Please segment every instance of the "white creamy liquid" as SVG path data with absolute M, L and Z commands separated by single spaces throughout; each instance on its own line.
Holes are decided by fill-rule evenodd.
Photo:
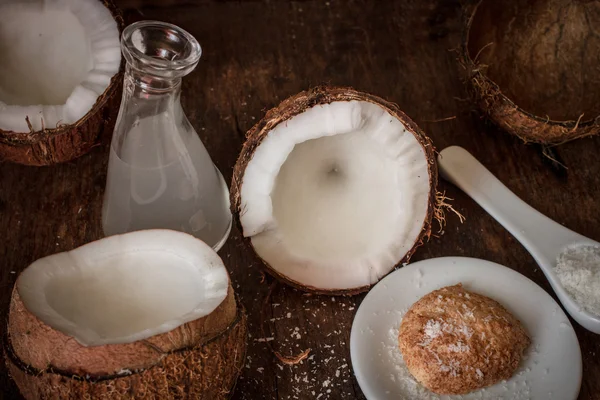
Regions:
M 162 228 L 184 231 L 201 239 L 211 246 L 217 245 L 227 233 L 231 223 L 231 215 L 229 211 L 228 189 L 219 172 L 213 164 L 201 141 L 193 131 L 181 133 L 173 127 L 170 115 L 162 114 L 151 118 L 140 119 L 124 137 L 119 154 L 115 151 L 116 143 L 112 143 L 103 211 L 103 228 L 106 235 L 118 234 L 141 229 Z

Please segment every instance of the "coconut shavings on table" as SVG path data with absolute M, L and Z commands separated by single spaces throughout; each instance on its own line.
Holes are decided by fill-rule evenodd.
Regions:
M 266 381 L 274 378 L 278 392 L 288 394 L 279 396 L 283 400 L 293 400 L 314 399 L 323 400 L 356 399 L 357 395 L 353 385 L 353 379 L 351 363 L 347 353 L 350 330 L 350 317 L 356 308 L 356 299 L 305 295 L 301 292 L 284 286 L 279 286 L 273 294 L 270 310 L 271 315 L 267 315 L 264 324 L 266 329 L 258 336 L 250 337 L 249 348 L 253 353 L 246 357 L 245 369 L 254 372 L 240 376 L 240 390 L 236 390 L 237 396 L 244 400 L 272 399 L 273 392 L 266 392 L 259 394 L 242 391 L 245 385 L 252 386 L 266 385 L 261 379 Z M 259 355 L 266 354 L 275 361 L 274 367 L 270 368 Z M 299 359 L 289 364 L 274 356 L 273 349 L 286 359 Z M 319 338 L 311 338 L 311 331 L 323 332 Z M 260 331 L 257 326 L 251 327 L 249 331 Z M 306 357 L 298 358 L 308 350 Z M 338 320 L 338 316 L 346 318 Z
M 566 291 L 582 309 L 600 317 L 600 246 L 577 245 L 569 248 L 559 255 L 557 259 L 557 264 L 554 270 Z

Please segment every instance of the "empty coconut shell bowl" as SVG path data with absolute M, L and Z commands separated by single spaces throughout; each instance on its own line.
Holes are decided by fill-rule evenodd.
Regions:
M 340 362 L 334 377 L 358 382 L 355 393 L 343 393 L 342 398 L 393 399 L 577 399 L 584 373 L 581 352 L 572 320 L 592 334 L 600 334 L 600 244 L 549 219 L 517 197 L 479 161 L 462 147 L 436 148 L 421 119 L 413 119 L 395 102 L 403 99 L 355 89 L 351 80 L 344 86 L 315 85 L 272 104 L 258 104 L 251 123 L 238 147 L 228 146 L 230 165 L 213 162 L 215 132 L 196 131 L 198 113 L 180 100 L 203 94 L 206 103 L 217 98 L 193 87 L 202 52 L 194 27 L 151 20 L 130 23 L 111 0 L 69 0 L 38 3 L 8 0 L 0 4 L 0 52 L 9 61 L 0 60 L 0 157 L 3 161 L 54 169 L 91 151 L 85 162 L 98 161 L 107 176 L 104 197 L 87 195 L 99 204 L 86 204 L 85 242 L 49 252 L 15 271 L 2 347 L 7 371 L 24 399 L 205 399 L 256 398 L 264 383 L 244 376 L 251 369 L 267 381 L 281 372 L 307 384 L 293 390 L 297 399 L 334 399 L 332 380 L 310 381 L 314 363 Z M 600 2 L 588 0 L 482 0 L 463 3 L 456 67 L 471 95 L 471 105 L 506 133 L 549 147 L 600 132 Z M 447 256 L 424 259 L 421 248 L 455 234 L 474 238 L 467 243 L 475 247 L 481 234 L 460 226 L 465 219 L 442 190 L 450 184 L 463 191 L 496 220 L 529 252 L 549 283 L 543 288 L 511 267 L 476 258 Z M 279 320 L 298 322 L 290 337 L 299 340 L 303 328 L 319 339 L 311 348 L 291 345 L 274 333 Z M 281 314 L 273 297 L 301 299 L 296 311 Z M 327 329 L 340 312 L 354 321 Z M 335 352 L 329 340 L 352 356 L 350 361 Z M 219 59 L 208 48 L 207 69 Z M 249 394 L 234 390 L 239 382 L 255 391 Z M 240 269 L 236 264 L 242 251 L 249 262 Z M 244 103 L 261 101 L 244 92 Z M 222 76 L 236 80 L 233 67 Z
M 525 141 L 546 144 L 559 144 L 578 138 L 597 134 L 600 130 L 600 82 L 597 71 L 600 51 L 600 38 L 597 34 L 597 27 L 600 22 L 600 6 L 597 1 L 579 0 L 518 0 L 507 2 L 484 0 L 470 2 L 465 10 L 463 36 L 460 51 L 460 58 L 465 75 L 478 104 L 494 123 L 506 131 L 519 137 Z

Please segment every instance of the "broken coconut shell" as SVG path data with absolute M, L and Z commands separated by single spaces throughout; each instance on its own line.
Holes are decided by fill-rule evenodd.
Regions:
M 246 345 L 246 319 L 243 309 L 238 307 L 228 274 L 222 260 L 210 246 L 186 233 L 170 230 L 142 230 L 103 238 L 66 252 L 54 254 L 37 260 L 20 273 L 12 293 L 4 347 L 5 358 L 10 372 L 21 392 L 28 399 L 160 399 L 164 398 L 223 399 L 231 391 L 244 361 Z
M 25 165 L 40 166 L 56 164 L 72 160 L 86 153 L 103 139 L 110 137 L 115 125 L 122 93 L 124 64 L 122 60 L 119 72 L 113 75 L 107 88 L 97 99 L 92 108 L 76 122 L 71 124 L 58 123 L 54 126 L 44 126 L 43 122 L 40 130 L 33 127 L 38 121 L 33 121 L 34 115 L 28 116 L 26 120 L 29 131 L 0 130 L 0 159 Z M 109 10 L 117 25 L 120 34 L 124 27 L 124 22 L 121 12 L 111 0 L 98 0 Z
M 10 306 L 9 323 L 4 352 L 9 371 L 25 399 L 156 399 L 160 398 L 219 399 L 229 398 L 245 359 L 247 329 L 244 309 L 237 306 L 233 289 L 229 286 L 226 299 L 211 314 L 180 326 L 174 330 L 132 343 L 86 347 L 71 338 L 41 322 L 24 307 L 15 288 Z
M 597 134 L 600 130 L 600 80 L 597 75 L 600 62 L 600 36 L 597 31 L 600 24 L 600 2 L 587 0 L 518 0 L 507 2 L 491 0 L 469 1 L 465 8 L 463 36 L 460 52 L 460 60 L 479 106 L 498 126 L 528 142 L 547 144 L 560 144 L 574 139 Z
M 281 281 L 299 289 L 315 293 L 334 295 L 352 295 L 366 291 L 383 276 L 409 260 L 417 248 L 430 237 L 434 215 L 441 222 L 442 218 L 440 212 L 441 198 L 437 192 L 437 167 L 432 142 L 417 125 L 394 104 L 374 95 L 357 91 L 351 88 L 319 86 L 297 94 L 283 101 L 277 106 L 267 112 L 263 119 L 251 128 L 246 135 L 246 141 L 235 165 L 231 189 L 231 207 L 241 231 L 244 233 L 243 216 L 248 211 L 242 199 L 242 188 L 247 168 L 261 144 L 278 125 L 283 124 L 287 127 L 289 122 L 295 117 L 315 107 L 327 105 L 338 102 L 362 102 L 376 105 L 400 122 L 406 131 L 414 135 L 415 142 L 424 154 L 427 188 L 424 198 L 424 217 L 417 229 L 418 233 L 402 257 L 394 260 L 391 266 L 380 273 L 368 272 L 372 275 L 369 282 L 349 287 L 331 289 L 308 284 L 291 278 L 264 260 L 253 245 L 251 238 L 243 234 L 243 240 L 261 259 L 268 273 Z M 393 121 L 385 120 L 385 124 Z

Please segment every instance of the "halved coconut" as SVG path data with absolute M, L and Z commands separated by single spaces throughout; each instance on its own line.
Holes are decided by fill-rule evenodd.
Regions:
M 516 0 L 510 1 L 478 0 L 469 2 L 465 10 L 465 23 L 460 58 L 481 109 L 500 127 L 526 141 L 548 144 L 557 144 L 581 137 L 600 133 L 600 81 L 598 70 L 600 63 L 600 2 L 585 0 Z
M 254 250 L 274 275 L 302 289 L 327 293 L 356 293 L 367 289 L 398 265 L 408 260 L 415 250 L 430 233 L 432 216 L 436 205 L 437 168 L 432 144 L 422 131 L 395 105 L 375 96 L 346 88 L 331 88 L 319 87 L 293 96 L 268 112 L 264 118 L 248 132 L 247 139 L 235 167 L 231 194 L 233 211 L 237 213 L 244 237 L 249 239 Z
M 146 230 L 105 238 L 70 251 L 43 258 L 30 265 L 19 276 L 12 295 L 5 352 L 9 371 L 26 399 L 139 398 L 224 398 L 233 388 L 244 359 L 246 344 L 246 326 L 244 311 L 237 308 L 234 293 L 222 260 L 208 245 L 184 233 L 166 230 Z
M 75 0 L 33 1 L 7 0 L 0 3 L 0 52 L 2 59 L 0 66 L 0 158 L 19 163 L 34 165 L 46 165 L 70 160 L 87 152 L 104 132 L 112 132 L 120 98 L 122 82 L 119 33 L 123 26 L 122 16 L 110 0 Z

